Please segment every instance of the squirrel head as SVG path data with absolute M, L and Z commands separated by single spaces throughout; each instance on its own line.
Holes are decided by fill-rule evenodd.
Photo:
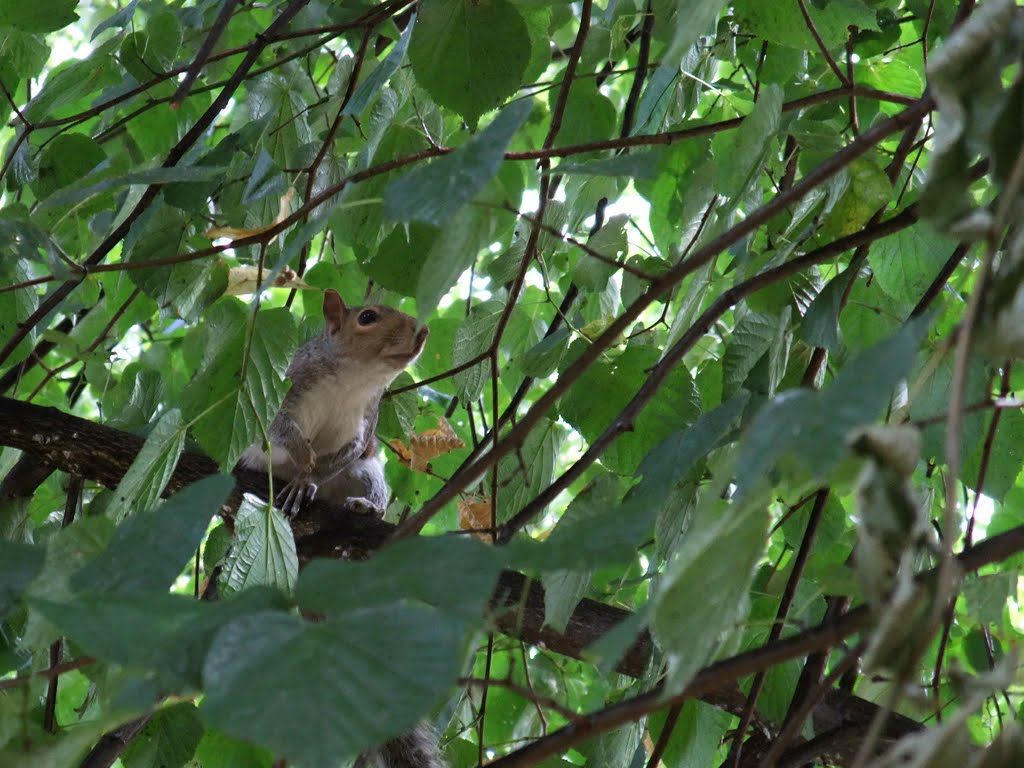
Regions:
M 422 351 L 429 332 L 425 325 L 418 328 L 416 318 L 391 308 L 374 305 L 349 308 L 335 289 L 327 289 L 324 294 L 323 307 L 325 322 L 324 335 L 340 347 L 342 354 L 368 369 L 377 369 L 382 373 L 392 373 L 392 378 L 416 360 Z

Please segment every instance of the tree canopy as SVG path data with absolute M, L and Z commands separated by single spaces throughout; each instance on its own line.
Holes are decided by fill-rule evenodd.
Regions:
M 1019 765 L 1024 758 L 1016 648 L 1024 631 L 1016 590 L 1024 543 L 1024 370 L 1024 288 L 1024 11 L 1011 0 L 580 0 L 196 0 L 0 0 L 0 446 L 0 764 L 16 766 L 338 766 L 425 719 L 436 725 L 450 766 L 517 766 Z M 383 400 L 378 428 L 393 497 L 384 522 L 314 504 L 291 522 L 265 502 L 267 477 L 232 470 L 244 448 L 262 439 L 289 386 L 284 374 L 297 346 L 321 330 L 320 303 L 328 287 L 352 303 L 402 308 L 431 328 L 424 353 Z

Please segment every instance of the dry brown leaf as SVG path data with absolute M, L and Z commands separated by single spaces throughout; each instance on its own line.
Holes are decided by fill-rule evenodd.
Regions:
M 411 463 L 412 454 L 407 446 L 401 440 L 395 439 L 388 441 L 388 444 L 396 453 L 399 462 L 408 467 Z
M 458 501 L 457 505 L 460 530 L 471 531 L 473 536 L 487 543 L 493 543 L 493 535 L 485 529 L 491 528 L 491 514 L 492 506 L 489 498 L 480 496 L 469 496 Z
M 205 237 L 211 240 L 222 238 L 234 240 L 258 236 L 266 232 L 279 224 L 287 218 L 290 213 L 291 203 L 294 193 L 294 188 L 289 188 L 280 198 L 278 214 L 271 223 L 260 227 L 248 228 L 224 227 L 215 227 L 205 231 Z
M 230 268 L 228 278 L 228 284 L 225 295 L 241 295 L 254 293 L 260 285 L 260 269 L 256 266 L 243 265 Z M 281 287 L 301 289 L 308 289 L 313 288 L 297 277 L 297 273 L 290 268 L 286 267 L 274 278 L 273 287 Z M 264 270 L 263 274 L 264 280 L 266 275 Z
M 438 428 L 424 431 L 423 433 L 413 434 L 410 438 L 410 467 L 416 471 L 425 472 L 430 460 L 453 450 L 464 448 L 465 444 L 455 433 L 444 417 L 438 417 Z

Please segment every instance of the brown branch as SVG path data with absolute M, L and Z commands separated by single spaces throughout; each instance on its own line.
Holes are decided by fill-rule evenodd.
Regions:
M 0 397 L 0 444 L 30 451 L 46 462 L 115 488 L 143 442 L 142 438 L 51 409 Z M 735 680 L 786 660 L 834 645 L 866 624 L 868 612 L 860 607 L 832 621 L 709 666 L 699 674 L 681 697 L 663 702 L 655 695 L 622 703 L 624 708 L 585 718 L 581 728 L 591 735 L 632 719 L 621 720 L 626 714 L 637 715 L 696 696 L 736 714 L 742 711 L 744 698 L 735 688 Z M 496 626 L 501 632 L 561 654 L 581 658 L 583 650 L 632 615 L 627 611 L 587 599 L 578 604 L 562 634 L 544 625 L 544 595 L 542 587 L 522 574 L 507 571 L 502 573 L 491 605 Z M 395 529 L 391 524 L 316 504 L 308 515 L 302 515 L 292 525 L 303 560 L 320 555 L 336 558 L 341 549 L 372 551 L 380 547 Z M 1024 526 L 985 540 L 959 556 L 961 566 L 969 572 L 1024 551 Z M 184 453 L 167 487 L 174 491 L 217 470 L 214 462 L 206 457 Z M 621 673 L 640 678 L 645 673 L 652 649 L 650 637 L 643 632 L 616 666 Z M 834 692 L 825 701 L 832 709 L 832 721 L 854 708 L 874 714 L 875 705 L 843 692 Z M 243 492 L 266 494 L 266 477 L 260 472 L 236 472 L 236 498 Z M 827 722 L 829 711 L 815 708 L 815 717 Z M 907 727 L 906 720 L 897 720 L 899 727 Z M 541 752 L 554 742 L 544 741 Z
M 831 69 L 845 88 L 850 88 L 852 84 L 838 66 L 821 37 L 808 11 L 804 0 L 797 0 L 798 5 L 807 27 L 820 51 Z
M 239 0 L 223 0 L 223 4 L 219 13 L 210 28 L 208 33 L 171 99 L 170 104 L 172 110 L 177 110 L 187 97 L 192 86 L 202 69 L 206 64 L 213 49 L 231 18 L 235 7 Z

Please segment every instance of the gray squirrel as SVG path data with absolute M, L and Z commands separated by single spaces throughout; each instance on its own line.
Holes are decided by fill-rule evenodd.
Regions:
M 387 386 L 420 356 L 429 331 L 425 326 L 418 329 L 415 318 L 391 308 L 379 306 L 347 307 L 338 292 L 328 288 L 323 297 L 324 332 L 298 349 L 286 373 L 293 382 L 267 432 L 270 448 L 269 455 L 260 442 L 248 447 L 238 462 L 243 467 L 266 472 L 270 463 L 274 476 L 288 483 L 278 496 L 279 507 L 289 516 L 297 515 L 306 501 L 316 499 L 363 514 L 383 516 L 390 494 L 378 452 L 375 434 L 380 400 Z M 437 747 L 437 735 L 423 722 L 410 731 L 361 755 L 354 765 L 360 768 L 446 768 Z
M 278 497 L 280 509 L 289 516 L 296 516 L 305 502 L 314 498 L 361 513 L 382 516 L 390 494 L 376 448 L 375 432 L 381 396 L 388 385 L 421 354 L 429 330 L 424 326 L 417 330 L 415 318 L 396 310 L 382 306 L 347 307 L 338 292 L 328 288 L 323 299 L 325 331 L 298 349 L 286 373 L 293 383 L 267 433 L 270 446 L 269 459 L 275 477 L 289 481 Z M 261 443 L 254 443 L 241 455 L 239 466 L 266 472 L 269 457 Z

